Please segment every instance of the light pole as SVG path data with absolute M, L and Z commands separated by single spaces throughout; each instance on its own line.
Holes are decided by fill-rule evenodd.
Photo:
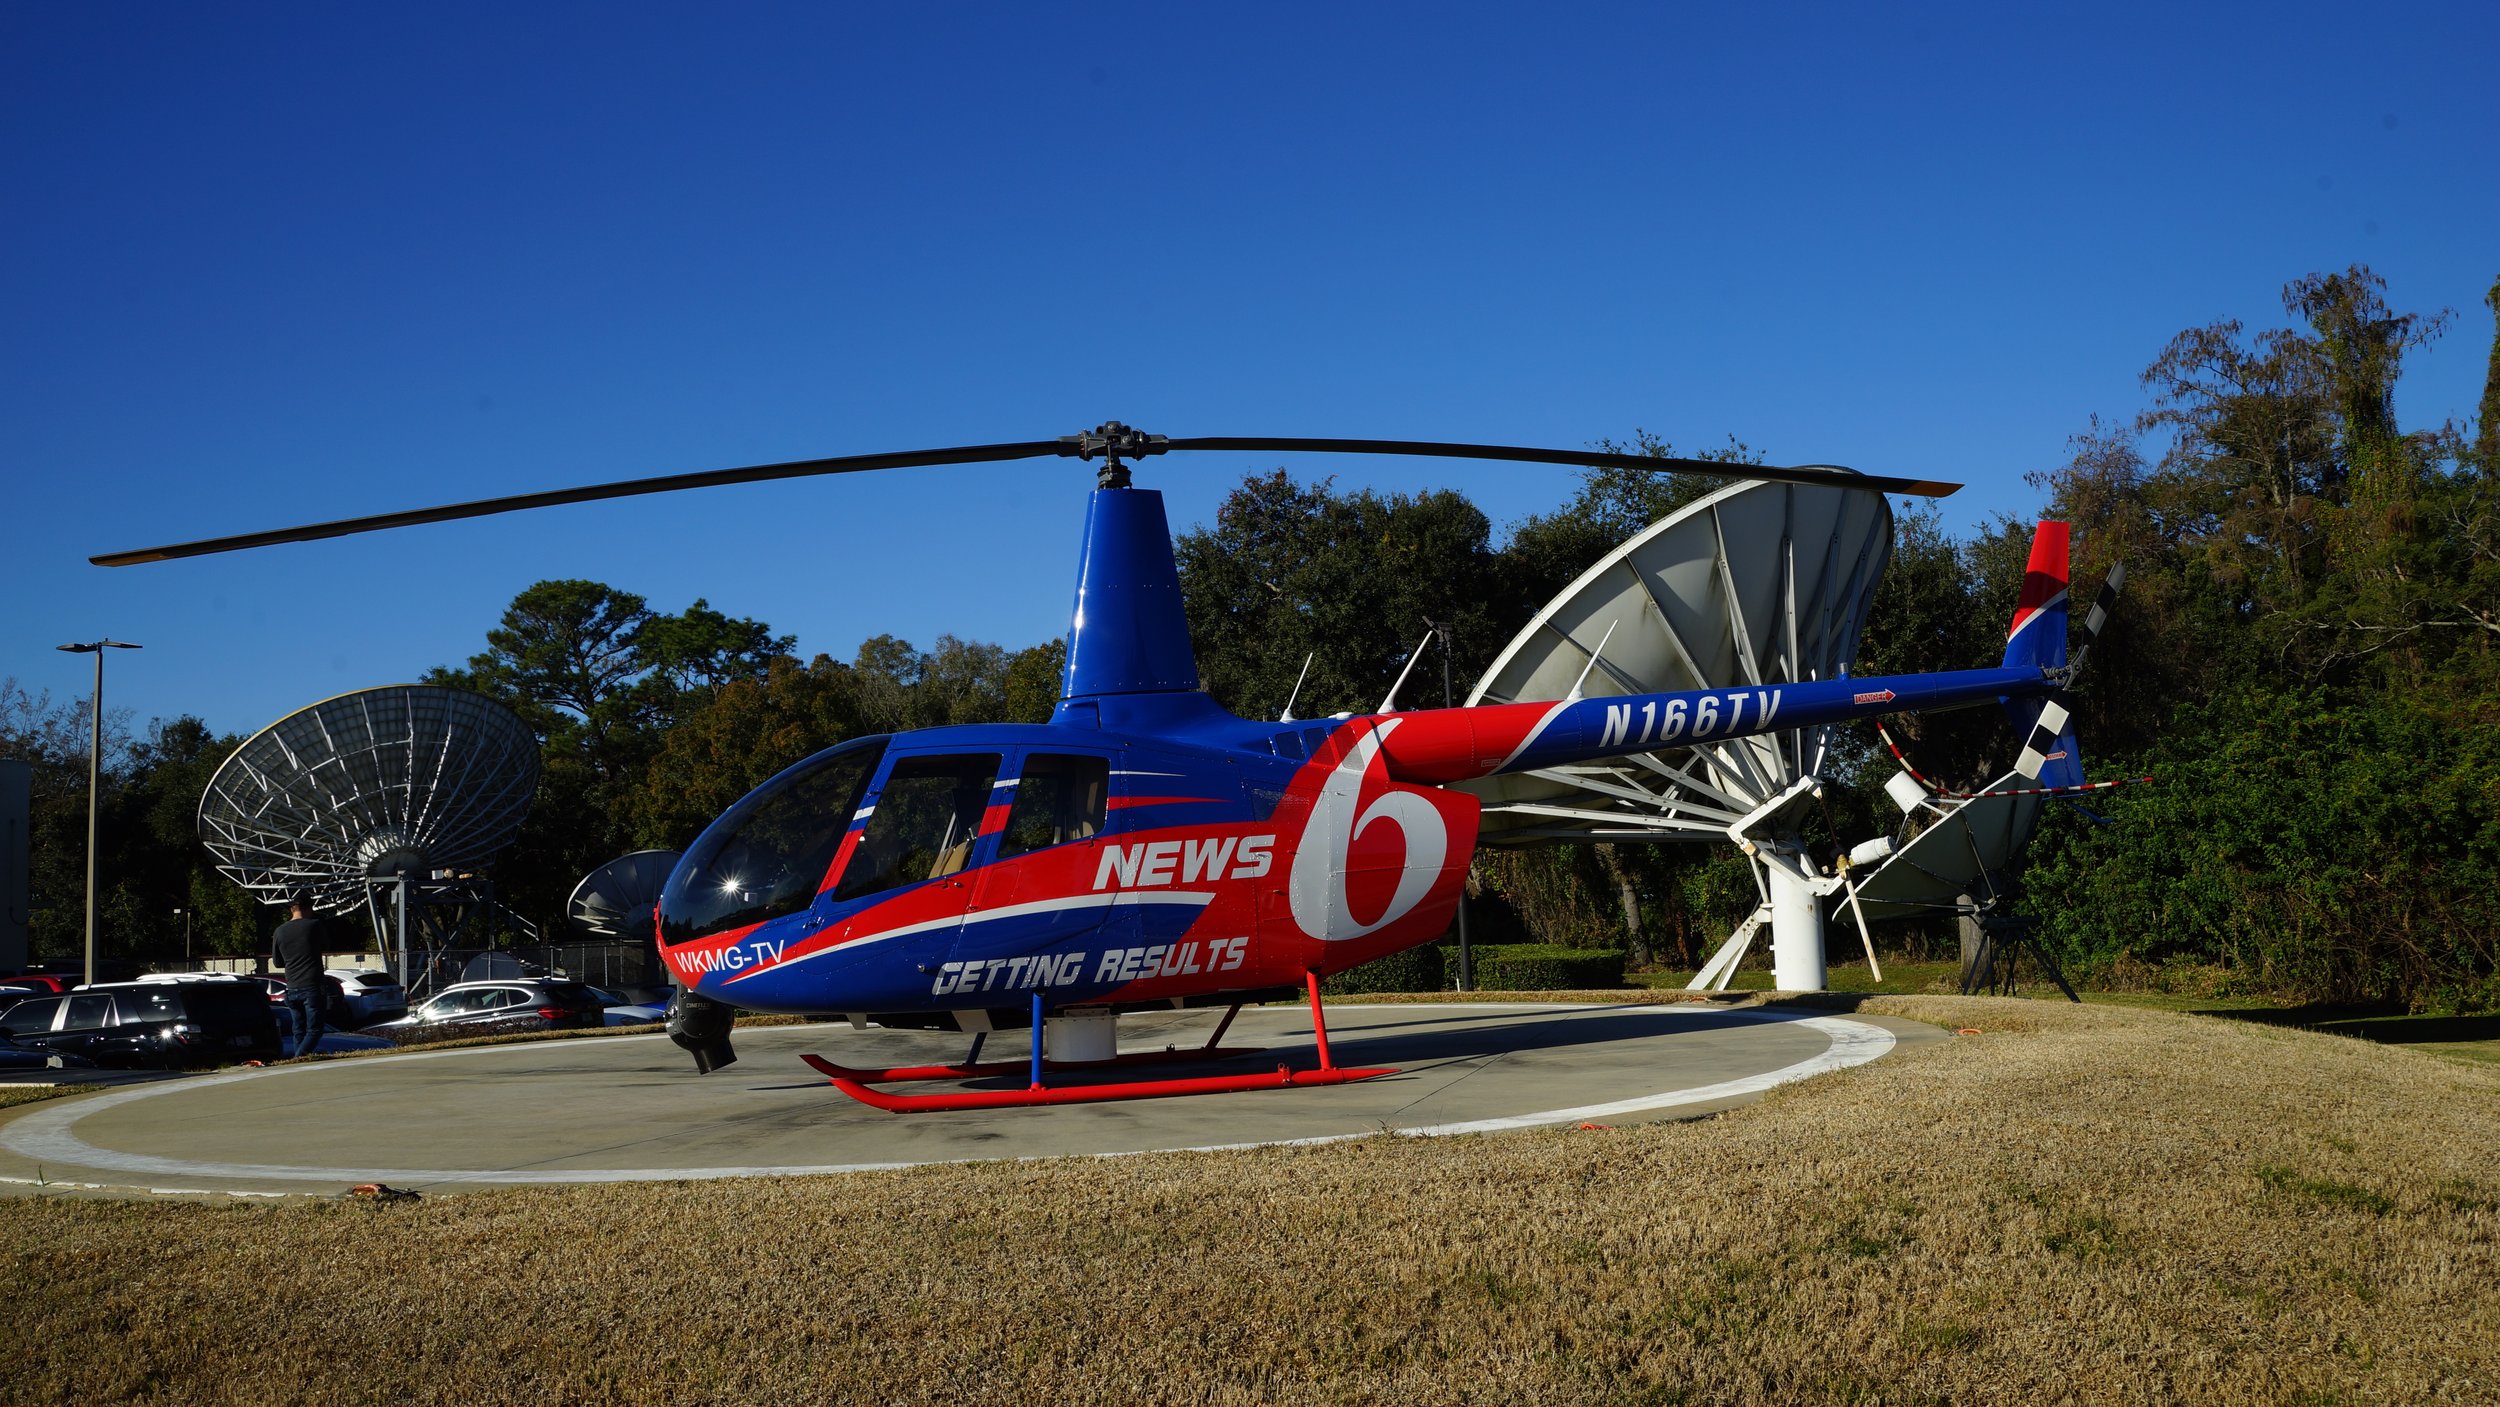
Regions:
M 172 913 L 183 918 L 185 933 L 185 960 L 186 966 L 191 959 L 192 951 L 192 924 L 191 911 L 186 908 L 175 908 Z
M 103 682 L 103 651 L 107 648 L 138 649 L 142 646 L 107 639 L 94 642 L 57 645 L 59 651 L 95 655 L 95 678 L 91 720 L 90 793 L 85 898 L 84 984 L 96 982 L 97 892 L 96 888 Z

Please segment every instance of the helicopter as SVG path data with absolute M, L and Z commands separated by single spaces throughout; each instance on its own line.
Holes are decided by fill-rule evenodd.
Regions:
M 1485 705 L 1379 711 L 1273 723 L 1233 715 L 1200 689 L 1161 494 L 1133 484 L 1132 462 L 1190 450 L 1392 454 L 1696 473 L 1938 498 L 1960 486 L 1825 466 L 1753 466 L 1605 452 L 1418 441 L 1152 435 L 1112 422 L 1057 439 L 796 461 L 532 493 L 102 555 L 96 565 L 122 566 L 577 502 L 782 478 L 1055 456 L 1100 461 L 1084 524 L 1060 697 L 1049 723 L 951 726 L 852 739 L 792 764 L 708 825 L 670 872 L 651 917 L 659 959 L 678 984 L 665 1029 L 706 1075 L 736 1061 L 731 1029 L 738 1011 L 847 1017 L 853 1024 L 969 1034 L 971 1051 L 953 1064 L 866 1069 L 802 1056 L 850 1098 L 892 1112 L 1000 1108 L 1349 1083 L 1396 1072 L 1338 1065 L 1329 1045 L 1319 986 L 1326 977 L 1443 936 L 1460 904 L 1478 839 L 1478 799 L 1452 783 L 1783 729 L 2002 702 L 2025 741 L 2025 770 L 2053 786 L 2080 780 L 2080 752 L 2059 696 L 2069 684 L 2065 525 L 2041 523 L 1999 667 L 1901 676 L 1768 681 L 1745 687 Z M 1130 1067 L 1251 1055 L 1221 1043 L 1244 1005 L 1305 998 L 1312 1014 L 1318 1068 L 1130 1079 Z M 1122 1053 L 1116 1027 L 1123 1013 L 1225 1007 L 1205 1046 Z M 1033 1035 L 1025 1061 L 981 1062 L 987 1035 L 1023 1027 Z M 1005 1086 L 902 1093 L 881 1086 L 1002 1081 Z

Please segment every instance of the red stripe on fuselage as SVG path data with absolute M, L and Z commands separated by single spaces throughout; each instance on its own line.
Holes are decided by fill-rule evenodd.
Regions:
M 715 968 L 710 956 L 734 946 L 763 925 L 759 922 L 673 946 L 660 943 L 660 954 L 673 975 L 686 987 L 695 988 L 703 977 L 711 975 Z
M 1555 702 L 1527 702 L 1393 715 L 1401 724 L 1381 738 L 1381 755 L 1391 778 L 1407 783 L 1436 784 L 1489 775 L 1514 755 L 1550 714 L 1563 705 Z
M 864 831 L 864 825 L 855 825 L 845 836 L 835 856 L 820 881 L 818 895 L 822 894 L 834 887 L 859 843 Z

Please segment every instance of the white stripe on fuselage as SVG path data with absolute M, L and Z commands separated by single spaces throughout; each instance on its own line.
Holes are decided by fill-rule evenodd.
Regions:
M 1570 706 L 1572 701 L 1568 700 L 1555 704 L 1540 718 L 1520 744 L 1491 771 L 1497 773 L 1504 770 L 1528 750 L 1541 736 L 1555 719 Z
M 1002 920 L 1077 909 L 1151 903 L 1204 907 L 1217 896 L 1209 892 L 1155 890 L 1151 891 L 1112 891 L 1081 894 L 947 916 L 858 937 L 767 967 L 760 967 L 730 979 L 726 986 L 766 972 L 778 972 L 831 953 L 849 951 L 861 945 L 960 926 L 965 928 Z
M 2069 600 L 2069 591 L 2061 589 L 2027 616 L 2012 626 L 2006 638 L 2009 644 L 2050 610 L 2065 607 Z

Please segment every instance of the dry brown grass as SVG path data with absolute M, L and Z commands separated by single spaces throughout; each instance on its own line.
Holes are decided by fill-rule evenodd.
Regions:
M 0 1085 L 0 1109 L 41 1101 L 73 1093 L 79 1092 L 76 1086 L 38 1085 Z
M 1984 1032 L 1811 1082 L 1708 1122 L 1235 1153 L 941 1168 L 825 1179 L 495 1192 L 408 1204 L 160 1205 L 84 1200 L 0 1200 L 0 1239 L 18 1332 L 0 1388 L 24 1402 L 987 1402 L 2493 1403 L 2500 1388 L 2500 1073 L 2324 1036 L 2138 1010 L 1901 996 L 1868 1007 Z

